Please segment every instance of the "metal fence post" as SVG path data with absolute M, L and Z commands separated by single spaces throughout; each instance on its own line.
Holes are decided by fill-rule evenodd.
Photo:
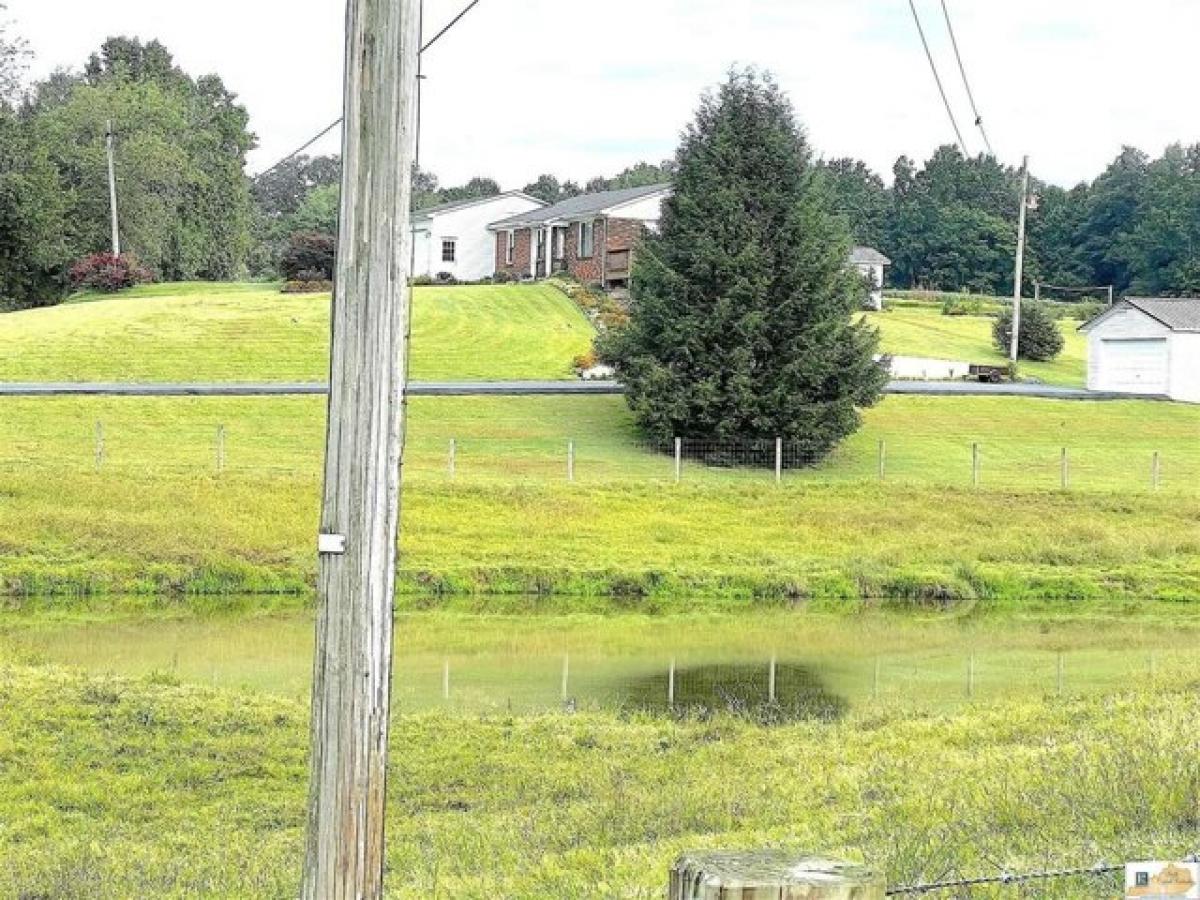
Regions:
M 878 477 L 880 481 L 884 480 L 886 476 L 886 440 L 880 439 L 878 447 Z
M 218 474 L 223 473 L 225 466 L 225 450 L 226 426 L 222 424 L 217 426 L 216 439 L 216 469 Z
M 674 461 L 675 469 L 675 480 L 677 484 L 681 481 L 682 473 L 682 439 L 677 437 L 674 443 L 674 451 L 675 457 Z
M 104 426 L 101 421 L 97 421 L 95 427 L 95 468 L 98 473 L 103 467 L 105 459 L 105 439 Z
M 1070 485 L 1070 465 L 1068 448 L 1064 447 L 1061 453 L 1061 486 L 1064 491 L 1068 490 Z
M 782 483 L 783 463 L 783 438 L 777 438 L 775 444 L 775 479 L 777 484 Z
M 449 443 L 448 468 L 448 475 L 451 480 L 455 479 L 456 473 L 457 441 L 453 437 Z
M 575 443 L 573 439 L 568 441 L 567 456 L 567 476 L 568 482 L 574 483 L 575 479 Z
M 980 446 L 978 442 L 972 444 L 972 483 L 974 487 L 979 487 L 981 482 L 981 461 Z

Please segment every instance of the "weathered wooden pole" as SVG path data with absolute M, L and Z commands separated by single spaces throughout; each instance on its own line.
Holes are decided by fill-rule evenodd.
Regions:
M 410 295 L 409 291 L 411 170 L 414 152 L 416 70 L 419 49 L 417 0 L 348 0 L 339 246 L 332 319 L 331 369 L 318 578 L 318 599 L 311 730 L 311 777 L 302 896 L 306 900 L 370 900 L 383 896 L 384 824 L 393 637 L 393 601 L 399 519 L 400 474 Z

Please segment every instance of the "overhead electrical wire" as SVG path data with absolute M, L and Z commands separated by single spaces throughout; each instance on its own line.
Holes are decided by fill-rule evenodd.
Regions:
M 972 112 L 975 117 L 975 124 L 979 130 L 990 155 L 996 156 L 985 128 L 972 91 L 951 19 L 946 0 L 941 0 L 942 8 L 964 86 L 971 106 Z
M 914 0 L 909 0 L 909 5 L 916 25 L 932 72 L 944 105 L 954 131 L 957 137 L 960 148 L 965 155 L 970 155 L 947 95 L 928 42 Z
M 258 181 L 275 171 L 302 153 L 337 127 L 342 124 L 344 118 L 340 117 L 300 147 L 274 164 L 253 177 L 252 181 Z M 432 38 L 421 46 L 419 53 L 422 55 L 459 23 L 470 12 L 478 5 L 481 0 L 473 0 Z M 420 17 L 423 25 L 424 12 L 422 2 Z M 424 79 L 423 74 L 418 70 L 418 79 Z M 420 102 L 418 98 L 418 108 Z

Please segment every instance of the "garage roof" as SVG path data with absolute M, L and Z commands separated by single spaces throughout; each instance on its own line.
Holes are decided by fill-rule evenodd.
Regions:
M 1080 331 L 1087 331 L 1098 325 L 1118 310 L 1133 308 L 1156 320 L 1171 330 L 1177 332 L 1200 332 L 1200 298 L 1141 298 L 1132 297 L 1124 299 L 1102 314 L 1081 327 Z

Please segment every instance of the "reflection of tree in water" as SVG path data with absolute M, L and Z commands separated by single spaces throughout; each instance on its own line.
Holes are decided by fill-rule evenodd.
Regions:
M 632 679 L 622 684 L 621 699 L 627 707 L 656 712 L 670 712 L 679 717 L 705 718 L 718 713 L 741 715 L 764 724 L 774 724 L 798 720 L 838 720 L 845 714 L 849 705 L 846 699 L 830 692 L 820 677 L 810 667 L 778 662 L 775 671 L 775 700 L 771 700 L 769 694 L 770 671 L 768 665 L 704 665 L 680 667 L 675 670 L 674 707 L 668 705 L 670 673 L 666 670 Z

